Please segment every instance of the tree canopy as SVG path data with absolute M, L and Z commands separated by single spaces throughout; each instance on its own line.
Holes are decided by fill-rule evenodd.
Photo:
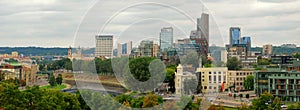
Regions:
M 249 77 L 248 75 L 244 81 L 244 88 L 247 90 L 254 90 L 254 76 L 253 75 L 249 75 Z
M 241 67 L 241 63 L 238 59 L 237 57 L 233 57 L 229 58 L 227 62 L 227 66 L 229 70 L 239 70 Z

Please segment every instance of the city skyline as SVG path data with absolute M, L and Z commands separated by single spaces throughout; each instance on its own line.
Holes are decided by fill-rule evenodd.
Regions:
M 46 1 L 41 1 L 37 0 L 17 2 L 5 0 L 0 2 L 2 5 L 0 21 L 0 35 L 2 39 L 0 42 L 0 47 L 24 47 L 28 46 L 45 47 L 65 47 L 82 45 L 82 47 L 95 47 L 95 45 L 86 45 L 91 43 L 85 43 L 81 44 L 74 42 L 76 30 L 85 14 L 88 10 L 97 1 L 58 1 L 54 0 Z M 299 17 L 300 1 L 294 0 L 281 0 L 271 1 L 267 0 L 247 1 L 243 1 L 231 0 L 227 1 L 215 0 L 203 0 L 204 5 L 207 7 L 210 15 L 214 21 L 210 34 L 212 36 L 211 40 L 215 39 L 214 36 L 222 37 L 224 42 L 217 42 L 213 41 L 209 44 L 215 44 L 219 46 L 223 46 L 229 43 L 229 27 L 240 27 L 242 31 L 241 35 L 251 36 L 252 44 L 253 47 L 260 46 L 267 44 L 271 44 L 275 46 L 279 46 L 283 44 L 296 44 L 298 47 L 300 44 L 297 39 L 300 32 L 298 27 L 300 22 Z M 181 30 L 169 23 L 178 23 L 181 27 L 180 23 L 184 23 L 187 21 L 179 17 L 178 19 L 174 19 L 168 23 L 158 25 L 151 28 L 146 27 L 141 29 L 149 29 L 147 33 L 145 33 L 145 37 L 154 37 L 159 38 L 159 32 L 162 27 L 170 26 L 174 27 L 174 40 L 185 38 L 189 38 L 185 34 L 189 35 L 189 32 L 195 28 L 195 24 L 190 25 Z M 192 0 L 184 0 L 170 5 L 172 5 L 180 9 L 185 6 L 194 6 Z M 141 12 L 134 10 L 130 10 L 128 14 L 147 14 L 150 10 L 138 8 Z M 139 33 L 133 34 L 130 30 L 123 35 L 129 36 L 130 40 L 136 38 L 131 36 L 139 36 Z M 202 15 L 196 11 L 191 15 L 195 23 L 196 20 Z M 116 29 L 122 27 L 122 21 L 114 24 L 111 28 Z M 97 33 L 92 32 L 87 34 L 92 40 Z M 144 25 L 152 22 L 143 22 L 138 25 Z M 128 42 L 121 38 L 119 42 Z M 191 9 L 189 10 L 192 11 L 201 9 L 201 8 Z M 104 16 L 109 16 L 111 14 L 103 13 Z M 216 28 L 220 29 L 220 31 L 216 33 Z M 137 26 L 132 28 L 133 30 L 139 27 Z M 112 5 L 116 1 L 111 1 Z M 123 19 L 128 19 L 125 15 Z M 138 45 L 138 40 L 134 41 Z M 153 23 L 161 23 L 156 21 Z M 225 7 L 231 7 L 229 9 Z M 152 7 L 147 7 L 151 9 Z

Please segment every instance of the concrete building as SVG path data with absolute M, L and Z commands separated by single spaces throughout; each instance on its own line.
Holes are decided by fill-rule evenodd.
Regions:
M 36 78 L 38 69 L 38 65 L 32 64 L 19 64 L 15 63 L 17 64 L 6 64 L 0 65 L 0 73 L 5 75 L 4 79 L 16 79 L 25 81 L 26 85 L 31 85 L 36 82 Z
M 241 29 L 238 27 L 231 27 L 229 33 L 230 33 L 229 37 L 230 35 L 230 46 L 237 45 L 235 44 L 240 44 L 241 33 Z
M 118 57 L 127 56 L 129 56 L 131 54 L 132 48 L 132 41 L 128 41 L 130 42 L 124 43 L 122 44 L 118 43 L 118 50 L 117 48 L 118 52 L 116 53 L 118 53 Z
M 238 91 L 243 90 L 245 90 L 244 86 L 244 82 L 247 76 L 252 75 L 254 75 L 254 71 L 228 71 L 227 78 L 228 81 L 227 84 L 228 87 L 232 86 L 236 85 L 235 86 L 234 90 Z
M 96 45 L 95 56 L 98 57 L 103 57 L 110 58 L 112 57 L 113 45 L 113 36 L 111 35 L 96 35 Z
M 188 44 L 192 41 L 188 38 L 184 39 L 177 39 L 175 46 L 177 44 Z
M 35 83 L 36 81 L 38 69 L 38 65 L 28 64 L 24 64 L 22 68 L 23 72 L 22 75 L 23 73 L 22 78 L 22 80 L 25 80 L 26 84 L 27 85 L 31 85 Z
M 222 50 L 221 53 L 221 63 L 222 61 L 225 65 L 227 62 L 227 57 L 228 59 L 227 52 L 226 50 Z
M 171 27 L 165 27 L 161 29 L 160 36 L 160 40 L 159 38 L 160 42 L 160 50 L 163 51 L 164 51 L 169 48 L 172 48 L 173 44 L 173 28 Z
M 268 44 L 269 45 L 263 45 L 263 55 L 266 56 L 271 56 L 273 53 L 273 49 L 272 45 Z
M 177 67 L 177 72 L 175 74 L 175 79 L 174 79 L 176 91 L 175 90 L 175 94 L 179 96 L 184 95 L 188 95 L 193 93 L 186 93 L 184 90 L 184 81 L 188 79 L 197 79 L 196 75 L 192 72 L 188 70 L 184 69 L 187 68 L 192 68 L 192 66 L 191 65 L 187 66 L 184 66 L 180 64 Z
M 227 81 L 227 76 L 228 68 L 226 67 L 216 67 L 214 68 L 198 68 L 196 72 L 199 73 L 200 73 L 201 77 L 199 80 L 201 80 L 201 85 L 202 93 L 212 93 L 217 92 L 224 91 L 226 87 L 222 88 L 222 85 L 226 83 Z
M 158 44 L 154 44 L 153 47 L 153 57 L 159 57 L 160 55 L 160 46 Z
M 153 41 L 148 40 L 145 40 L 141 41 L 141 42 L 138 48 L 139 56 L 144 56 L 153 57 L 154 56 L 153 53 L 153 48 L 154 44 Z

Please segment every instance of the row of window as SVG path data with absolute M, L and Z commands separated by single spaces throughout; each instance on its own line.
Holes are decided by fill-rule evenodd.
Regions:
M 204 87 L 201 88 L 204 89 L 210 89 L 211 90 L 212 89 L 217 90 L 217 87 L 210 86 L 206 87 L 208 86 L 204 86 Z
M 241 75 L 245 76 L 248 75 L 246 76 L 251 75 L 254 73 L 236 73 L 236 76 L 243 76 Z M 229 75 L 233 75 L 233 73 L 229 73 Z
M 209 72 L 209 74 L 213 74 L 211 73 L 216 74 L 218 73 L 219 74 L 226 74 L 226 72 Z M 204 75 L 204 72 L 203 73 Z

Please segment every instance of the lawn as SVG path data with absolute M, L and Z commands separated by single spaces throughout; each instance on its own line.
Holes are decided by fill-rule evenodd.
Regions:
M 61 84 L 63 85 L 57 85 L 54 87 L 49 86 L 51 85 L 43 86 L 40 88 L 48 89 L 57 90 L 61 90 L 67 87 L 65 84 Z

